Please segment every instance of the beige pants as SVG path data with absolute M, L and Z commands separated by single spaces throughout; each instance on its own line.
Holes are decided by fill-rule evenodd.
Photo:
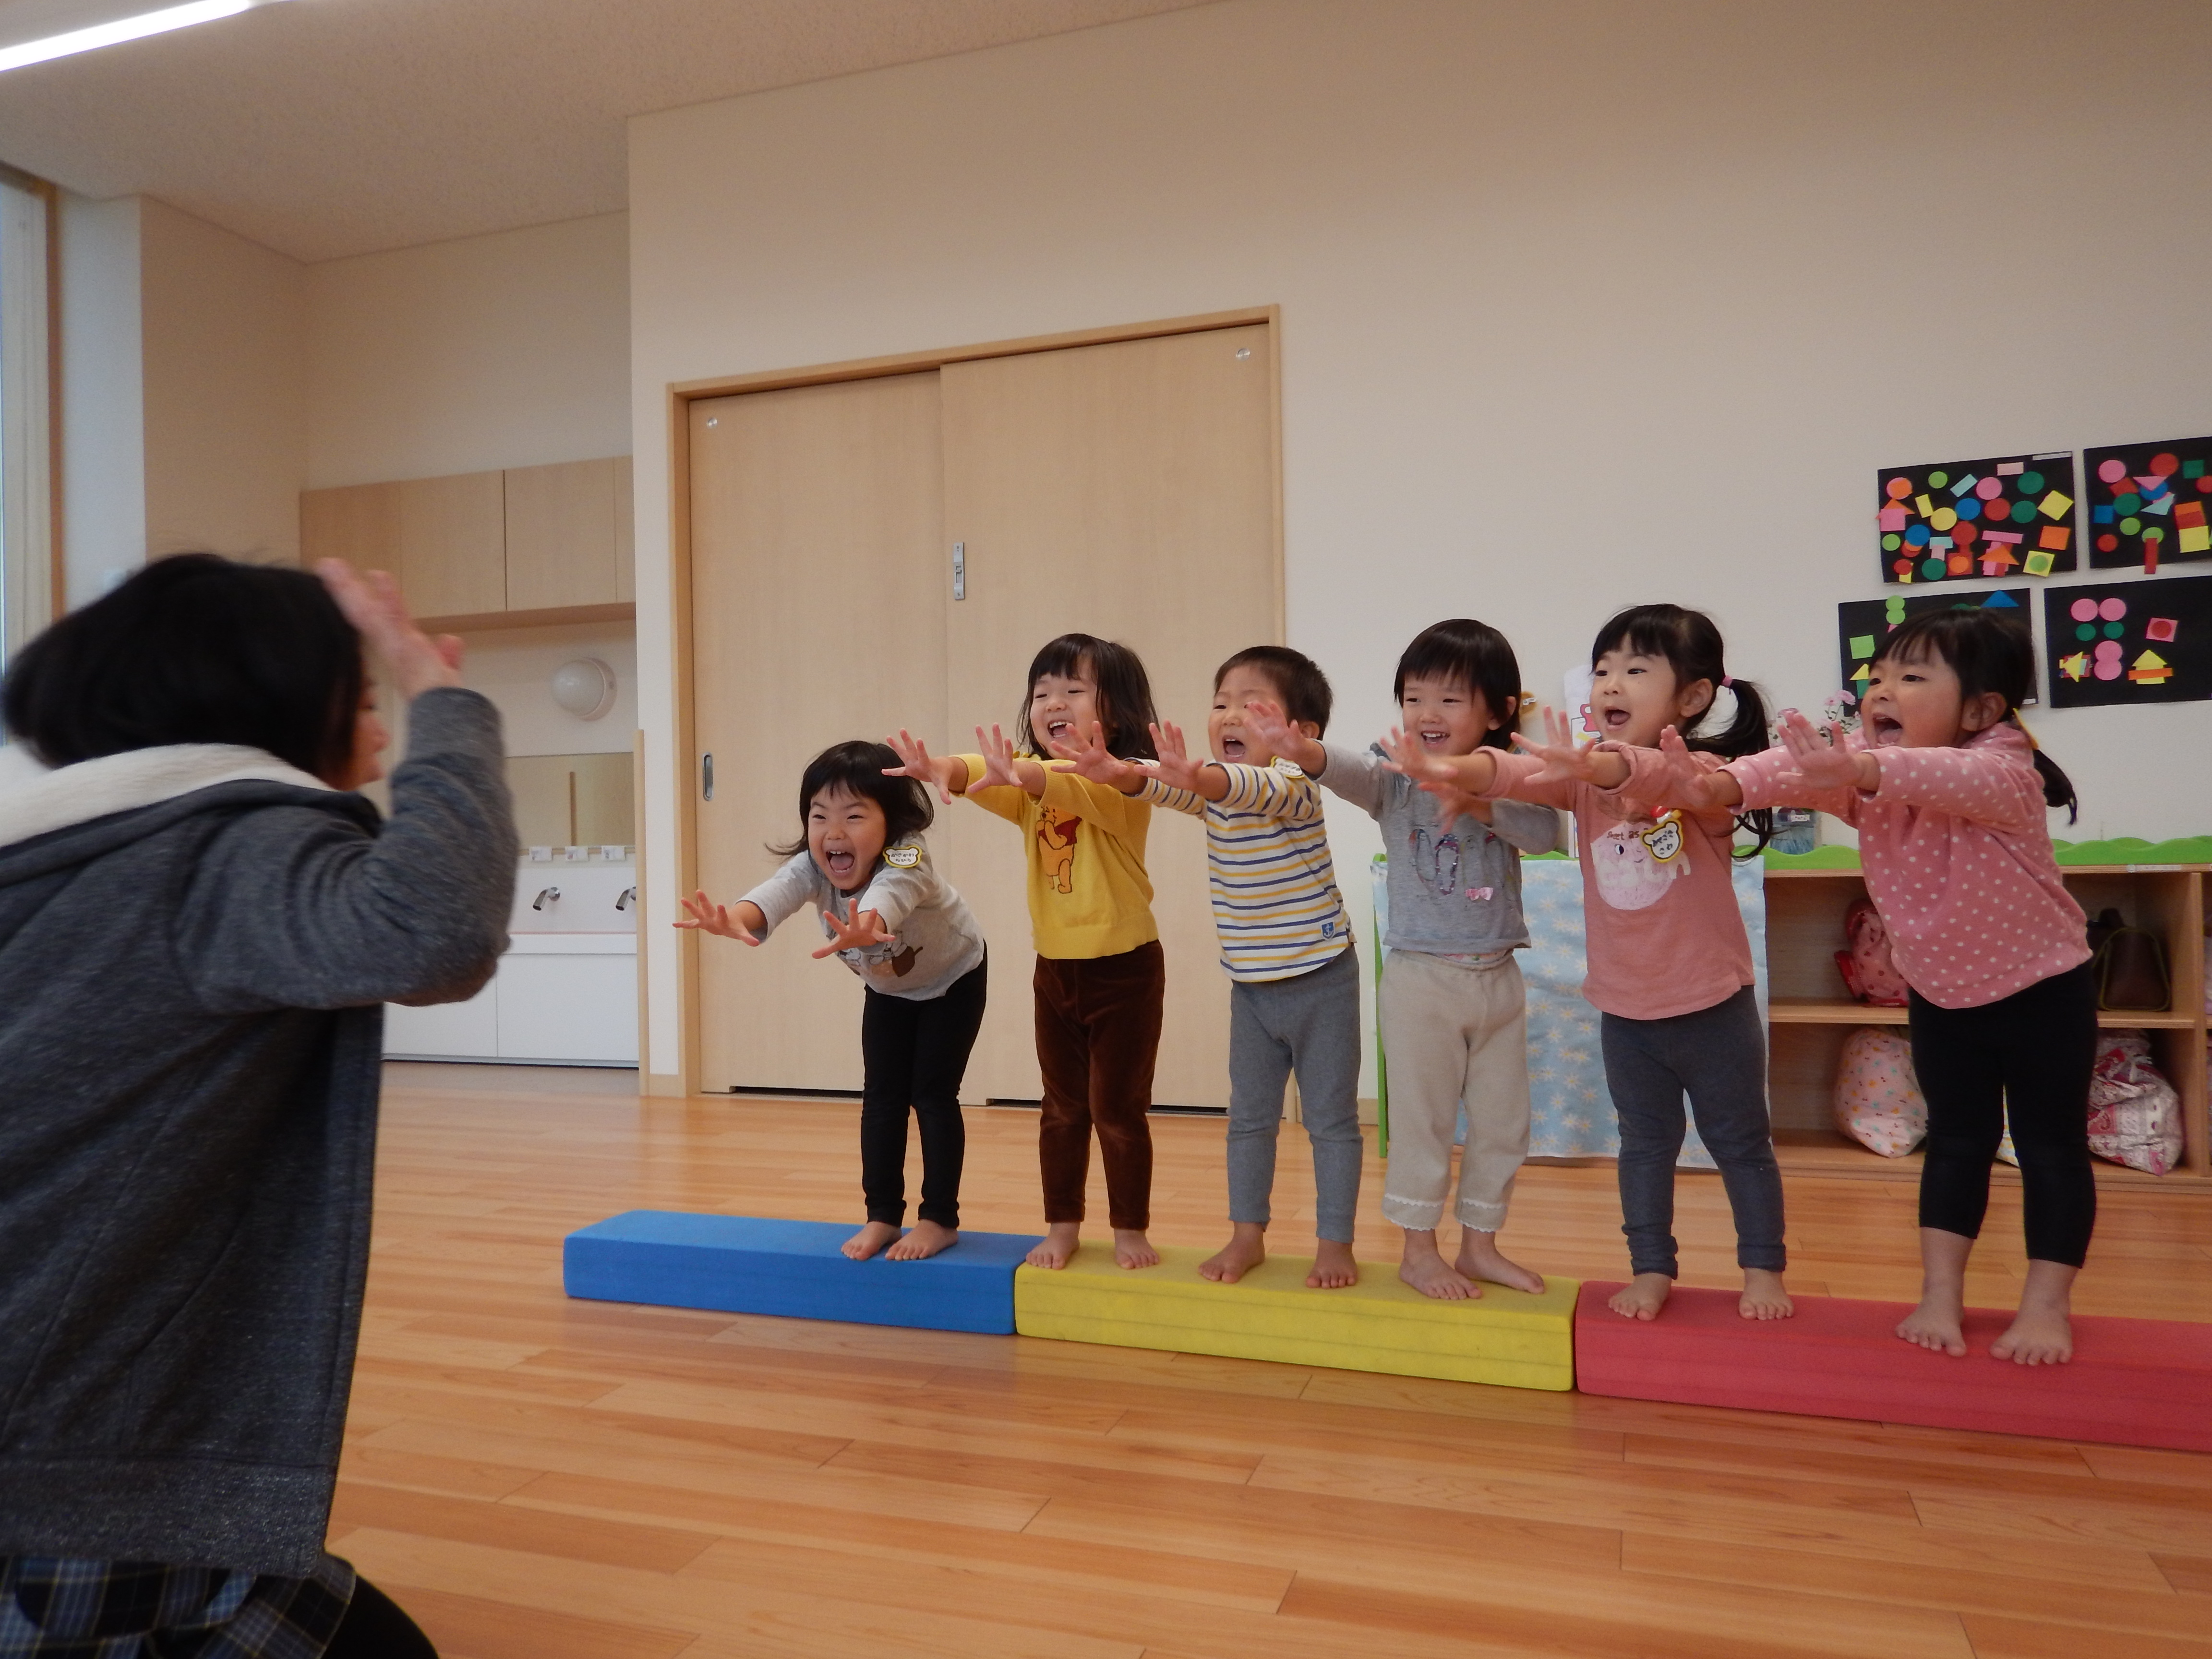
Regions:
M 1492 1233 L 1502 1228 L 1516 1173 L 1527 1155 L 1531 1127 L 1525 1038 L 1525 988 L 1513 957 L 1487 969 L 1419 952 L 1393 951 L 1385 958 L 1380 990 L 1379 1019 L 1389 1091 L 1389 1143 L 1382 1211 L 1386 1218 L 1405 1229 L 1434 1230 L 1443 1212 L 1459 1103 L 1466 1101 L 1468 1125 L 1454 1213 L 1462 1225 Z

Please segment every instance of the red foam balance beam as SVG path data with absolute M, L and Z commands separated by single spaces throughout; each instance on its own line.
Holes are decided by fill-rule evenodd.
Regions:
M 2075 1358 L 2065 1365 L 2027 1367 L 1991 1358 L 1988 1350 L 2011 1320 L 2001 1310 L 1969 1309 L 1964 1327 L 1970 1352 L 1961 1358 L 1923 1350 L 1893 1335 L 1910 1304 L 1797 1295 L 1794 1318 L 1761 1322 L 1741 1318 L 1735 1292 L 1678 1287 L 1656 1321 L 1626 1321 L 1606 1307 L 1618 1283 L 1584 1282 L 1578 1296 L 1575 1328 L 1576 1388 L 1592 1395 L 2197 1451 L 2212 1451 L 2212 1324 L 2084 1316 L 2074 1318 Z

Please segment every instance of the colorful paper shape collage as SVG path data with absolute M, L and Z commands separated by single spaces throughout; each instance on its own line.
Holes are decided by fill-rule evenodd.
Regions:
M 2093 583 L 2045 590 L 2044 596 L 2051 706 L 2057 708 L 2190 701 L 2212 697 L 2212 575 L 2149 582 Z
M 1881 471 L 1876 514 L 1884 583 L 1897 585 L 2022 574 L 2043 576 L 2077 568 L 2074 509 L 2078 495 L 2071 452 L 1960 461 Z
M 2138 568 L 2154 574 L 2162 562 L 2212 558 L 2212 526 L 2207 526 L 2208 508 L 2212 508 L 2212 437 L 2087 449 L 2084 456 L 2084 480 L 2089 501 L 2090 565 L 2096 568 Z
M 1929 592 L 1894 593 L 1880 599 L 1841 602 L 1838 606 L 1838 643 L 1843 686 L 1856 698 L 1864 693 L 1871 665 L 1884 638 L 1905 621 L 1929 611 L 1953 609 L 1989 609 L 2011 615 L 2027 627 L 2029 622 L 2030 589 L 2019 588 L 1962 592 L 1947 587 Z

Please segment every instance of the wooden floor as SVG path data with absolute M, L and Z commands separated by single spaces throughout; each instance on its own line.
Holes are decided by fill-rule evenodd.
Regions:
M 1054 1343 L 570 1303 L 560 1292 L 559 1240 L 574 1226 L 640 1206 L 847 1219 L 857 1215 L 856 1108 L 842 1102 L 638 1101 L 630 1074 L 394 1066 L 388 1079 L 373 1272 L 332 1544 L 412 1610 L 450 1659 L 760 1659 L 774 1656 L 1219 1659 L 1542 1655 L 1611 1659 L 1771 1659 L 1798 1654 L 1958 1659 L 2212 1658 L 2212 1457 L 1595 1399 Z M 2212 1195 L 2132 1188 L 2106 1194 L 2082 1310 L 2212 1320 Z M 1901 1298 L 1913 1292 L 1911 1188 L 1887 1182 L 1790 1178 L 1791 1282 L 1799 1291 Z M 1624 1266 L 1609 1167 L 1528 1170 L 1504 1241 L 1519 1259 L 1557 1274 L 1618 1277 Z M 1218 1120 L 1157 1118 L 1156 1238 L 1212 1244 L 1224 1206 Z M 971 1111 L 969 1224 L 1023 1232 L 1036 1226 L 1033 1114 Z M 1729 1284 L 1731 1237 L 1717 1177 L 1680 1181 L 1686 1281 Z M 1995 1202 L 1975 1299 L 2002 1304 L 2018 1280 L 2017 1188 Z M 1287 1131 L 1274 1239 L 1294 1252 L 1312 1212 L 1302 1139 Z M 1371 1158 L 1361 1255 L 1383 1272 L 1395 1250 Z

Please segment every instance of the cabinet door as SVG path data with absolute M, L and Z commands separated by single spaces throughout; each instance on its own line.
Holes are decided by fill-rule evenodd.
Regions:
M 498 972 L 497 1052 L 500 1058 L 634 1066 L 638 1059 L 635 955 L 515 955 L 503 957 Z
M 764 848 L 799 835 L 799 785 L 805 763 L 829 744 L 910 727 L 936 741 L 944 728 L 944 629 L 950 566 L 943 547 L 938 375 L 931 373 L 732 396 L 690 404 L 693 642 L 696 751 L 686 779 L 696 813 L 698 881 L 718 900 L 732 901 L 767 877 L 777 862 Z M 801 913 L 758 950 L 722 938 L 696 936 L 701 1088 L 859 1089 L 861 985 L 842 964 L 808 957 L 821 940 L 818 921 Z M 714 796 L 702 799 L 701 763 L 714 756 Z M 939 825 L 974 807 L 939 808 Z
M 396 495 L 398 532 L 394 569 L 411 609 L 420 617 L 443 617 L 495 613 L 507 608 L 505 567 L 503 475 L 495 471 L 406 481 L 389 487 Z
M 489 1060 L 498 1055 L 497 975 L 491 982 L 467 1001 L 423 1006 L 387 1005 L 386 1011 L 384 1052 L 388 1055 L 412 1058 Z
M 634 599 L 629 517 L 630 460 L 625 457 L 511 470 L 504 474 L 507 606 L 514 611 L 624 603 Z
M 400 547 L 399 484 L 376 483 L 303 491 L 300 501 L 302 563 L 310 569 L 317 559 L 336 556 L 360 569 L 398 570 Z
M 1202 747 L 1215 667 L 1235 649 L 1280 641 L 1280 561 L 1277 540 L 1273 367 L 1266 325 L 954 363 L 943 369 L 945 536 L 964 545 L 965 599 L 947 607 L 949 739 L 964 750 L 977 723 L 1012 726 L 1029 690 L 1021 678 L 1037 648 L 1060 632 L 1082 631 L 1131 645 L 1146 662 L 1158 711 Z M 1146 855 L 1170 985 L 1154 1096 L 1164 1104 L 1226 1105 L 1228 996 L 1211 914 L 1202 824 L 1178 812 L 1154 812 Z M 1023 849 L 1010 825 L 963 804 L 943 812 L 942 862 L 994 941 L 999 987 L 1018 985 L 1028 926 Z M 996 994 L 968 1073 L 969 1094 L 1034 1099 L 1040 1092 L 1029 997 Z

